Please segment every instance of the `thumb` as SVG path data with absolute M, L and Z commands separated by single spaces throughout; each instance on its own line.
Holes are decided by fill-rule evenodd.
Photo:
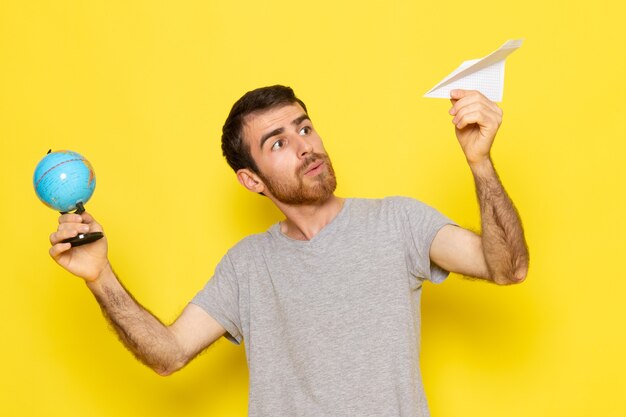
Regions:
M 450 94 L 451 100 L 455 100 L 455 101 L 462 98 L 466 95 L 466 90 L 458 89 L 454 89 L 450 91 Z

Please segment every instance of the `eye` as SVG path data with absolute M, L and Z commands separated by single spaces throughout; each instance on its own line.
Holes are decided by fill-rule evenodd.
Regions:
M 305 136 L 309 134 L 311 131 L 312 130 L 311 127 L 307 126 L 305 126 L 300 129 L 299 133 L 301 136 Z
M 273 144 L 271 148 L 272 151 L 276 151 L 281 149 L 284 145 L 284 144 L 283 140 L 280 140 L 280 139 L 273 143 Z

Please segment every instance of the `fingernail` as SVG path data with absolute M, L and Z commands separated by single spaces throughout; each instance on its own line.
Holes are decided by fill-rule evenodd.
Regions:
M 80 227 L 80 231 L 85 232 L 89 231 L 89 226 L 87 225 L 81 225 Z

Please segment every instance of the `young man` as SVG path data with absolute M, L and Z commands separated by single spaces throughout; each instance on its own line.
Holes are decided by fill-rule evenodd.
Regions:
M 60 241 L 85 231 L 103 231 L 89 213 L 61 215 L 58 230 L 51 235 L 51 256 L 67 270 L 84 279 L 128 349 L 156 372 L 165 376 L 179 369 L 222 335 L 239 344 L 244 339 L 250 376 L 249 416 L 428 416 L 419 367 L 420 299 L 423 280 L 441 282 L 451 272 L 487 279 L 503 285 L 521 282 L 527 274 L 528 254 L 519 217 L 499 180 L 490 159 L 490 150 L 501 121 L 502 111 L 478 92 L 453 90 L 451 111 L 457 137 L 474 176 L 481 213 L 481 236 L 460 228 L 433 209 L 413 199 L 397 197 L 379 200 L 345 199 L 334 196 L 336 181 L 332 164 L 302 102 L 289 87 L 275 86 L 252 90 L 235 103 L 223 128 L 222 146 L 225 157 L 243 186 L 270 199 L 286 217 L 264 233 L 247 237 L 230 249 L 216 268 L 214 275 L 172 325 L 166 326 L 137 303 L 121 285 L 107 259 L 107 238 L 74 249 Z

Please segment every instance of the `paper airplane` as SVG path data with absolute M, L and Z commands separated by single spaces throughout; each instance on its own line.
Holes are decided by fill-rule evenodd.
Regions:
M 505 60 L 507 56 L 522 46 L 522 39 L 506 41 L 500 48 L 484 58 L 471 60 L 463 62 L 459 67 L 424 95 L 424 97 L 437 98 L 450 98 L 450 91 L 454 89 L 461 89 L 478 90 L 492 101 L 501 102 L 503 93 Z

